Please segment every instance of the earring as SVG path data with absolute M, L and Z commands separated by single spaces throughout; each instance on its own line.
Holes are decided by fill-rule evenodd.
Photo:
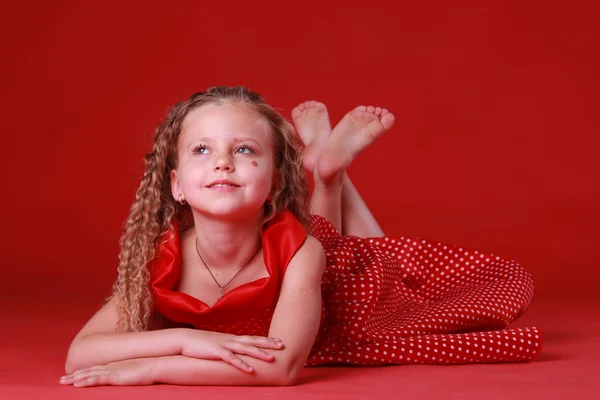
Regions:
M 185 205 L 186 201 L 183 198 L 183 196 L 180 192 L 179 196 L 179 200 L 178 201 L 181 205 Z

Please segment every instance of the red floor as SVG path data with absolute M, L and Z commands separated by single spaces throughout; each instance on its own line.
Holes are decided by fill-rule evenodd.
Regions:
M 49 294 L 35 304 L 16 297 L 4 298 L 0 301 L 0 308 L 4 321 L 0 335 L 2 354 L 0 362 L 0 399 L 47 398 L 53 399 L 90 398 L 128 398 L 161 399 L 173 394 L 177 399 L 220 398 L 252 399 L 257 398 L 278 398 L 284 394 L 288 400 L 306 398 L 317 399 L 338 396 L 348 399 L 381 399 L 394 398 L 417 399 L 441 398 L 504 399 L 534 399 L 599 398 L 598 369 L 600 357 L 600 303 L 567 302 L 536 300 L 523 318 L 513 323 L 515 327 L 533 325 L 539 325 L 544 331 L 544 348 L 538 360 L 527 364 L 496 364 L 449 366 L 402 366 L 366 368 L 331 367 L 306 369 L 301 383 L 294 387 L 181 387 L 165 385 L 146 387 L 105 387 L 81 389 L 59 386 L 58 379 L 62 373 L 67 348 L 73 336 L 94 310 L 95 302 L 78 297 L 72 301 L 51 299 Z

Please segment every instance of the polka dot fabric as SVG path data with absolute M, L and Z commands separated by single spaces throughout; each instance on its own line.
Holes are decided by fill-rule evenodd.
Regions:
M 531 275 L 515 262 L 452 245 L 405 237 L 362 238 L 340 235 L 329 222 L 318 216 L 312 216 L 311 234 L 319 239 L 326 251 L 327 265 L 323 281 L 323 294 L 326 319 L 322 325 L 314 348 L 306 365 L 339 364 L 370 365 L 395 364 L 450 364 L 529 361 L 535 358 L 541 350 L 541 337 L 537 327 L 514 329 L 505 329 L 508 324 L 521 316 L 531 303 L 533 296 L 533 284 Z
M 327 264 L 322 283 L 323 302 L 320 329 L 306 365 L 341 364 L 368 365 L 426 363 L 435 364 L 530 361 L 539 354 L 541 347 L 540 333 L 537 328 L 505 329 L 508 324 L 522 315 L 532 301 L 533 285 L 530 274 L 517 264 L 499 257 L 442 243 L 404 237 L 362 238 L 339 235 L 329 222 L 318 216 L 312 216 L 310 233 L 322 243 L 327 255 Z M 285 210 L 270 221 L 262 234 L 263 256 L 269 277 L 243 284 L 226 292 L 222 299 L 211 307 L 194 297 L 176 290 L 181 271 L 181 254 L 178 228 L 171 231 L 157 249 L 157 256 L 150 265 L 152 290 L 158 312 L 168 320 L 199 329 L 242 335 L 268 336 L 271 322 L 288 263 L 305 241 L 307 233 L 290 211 Z

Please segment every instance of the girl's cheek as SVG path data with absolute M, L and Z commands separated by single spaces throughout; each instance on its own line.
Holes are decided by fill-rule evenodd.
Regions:
M 252 161 L 251 163 L 254 167 L 258 167 L 258 162 L 256 161 Z

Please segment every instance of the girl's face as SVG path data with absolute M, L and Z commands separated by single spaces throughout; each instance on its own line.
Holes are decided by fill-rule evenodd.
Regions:
M 274 171 L 273 149 L 270 129 L 262 117 L 256 112 L 241 105 L 225 103 L 221 105 L 205 105 L 191 111 L 184 120 L 178 143 L 178 169 L 171 171 L 172 192 L 175 199 L 179 200 L 180 192 L 194 211 L 207 216 L 234 217 L 248 217 L 262 211 L 264 203 L 271 191 Z

